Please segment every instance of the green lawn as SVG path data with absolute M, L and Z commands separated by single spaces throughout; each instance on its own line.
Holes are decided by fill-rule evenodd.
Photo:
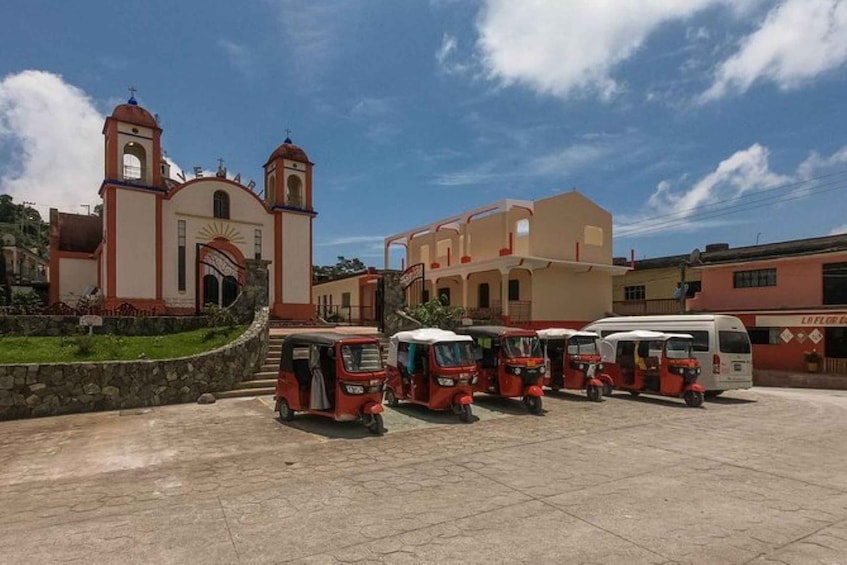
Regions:
M 157 336 L 132 337 L 126 336 L 94 335 L 90 341 L 87 336 L 47 337 L 0 337 L 0 364 L 107 361 L 116 360 L 159 359 L 183 357 L 214 349 L 234 340 L 246 330 L 246 326 L 236 326 L 226 333 L 227 329 L 216 329 L 211 339 L 205 339 L 211 330 L 205 328 L 188 332 Z

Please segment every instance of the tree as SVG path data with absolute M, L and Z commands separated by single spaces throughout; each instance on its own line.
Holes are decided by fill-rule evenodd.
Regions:
M 463 308 L 449 305 L 446 300 L 434 298 L 423 304 L 410 308 L 406 308 L 407 314 L 421 323 L 425 327 L 433 327 L 448 330 L 453 330 L 459 325 L 464 312 Z
M 348 259 L 342 256 L 337 256 L 338 261 L 335 265 L 319 266 L 314 266 L 313 271 L 313 276 L 314 282 L 321 282 L 347 275 L 361 273 L 367 270 L 366 266 L 359 258 Z
M 30 249 L 35 248 L 44 254 L 49 246 L 48 235 L 48 224 L 43 221 L 38 211 L 28 205 L 14 203 L 12 195 L 0 194 L 0 231 L 14 235 L 18 246 Z

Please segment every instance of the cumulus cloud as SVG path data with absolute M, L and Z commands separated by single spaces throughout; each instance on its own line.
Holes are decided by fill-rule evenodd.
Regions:
M 756 0 L 689 0 L 682 2 L 651 0 L 640 2 L 529 0 L 518 2 L 507 0 L 486 0 L 477 25 L 479 34 L 478 47 L 489 76 L 506 84 L 521 83 L 539 92 L 562 97 L 592 94 L 608 99 L 621 87 L 611 74 L 615 66 L 633 56 L 652 32 L 668 22 L 684 20 L 716 4 L 732 5 L 740 9 Z
M 784 90 L 796 88 L 826 72 L 839 67 L 847 61 L 847 0 L 787 0 L 771 10 L 760 27 L 742 40 L 738 51 L 724 61 L 718 66 L 713 84 L 701 97 L 701 102 L 708 102 L 736 92 L 743 93 L 758 81 L 771 81 Z
M 726 222 L 721 217 L 726 215 L 729 206 L 771 205 L 783 198 L 790 199 L 802 198 L 809 195 L 811 191 L 824 185 L 809 184 L 809 180 L 839 163 L 847 162 L 847 145 L 828 157 L 823 157 L 813 152 L 797 168 L 793 174 L 779 174 L 770 169 L 768 149 L 757 142 L 746 149 L 738 151 L 718 164 L 714 170 L 693 183 L 678 189 L 668 180 L 662 180 L 648 199 L 644 208 L 640 214 L 618 216 L 615 235 L 619 237 L 635 237 L 669 231 L 691 231 Z M 766 197 L 746 198 L 756 192 L 770 190 Z
M 0 163 L 0 193 L 10 194 L 17 202 L 27 201 L 35 202 L 40 213 L 46 217 L 50 206 L 73 212 L 81 212 L 80 205 L 98 202 L 97 190 L 103 177 L 104 164 L 102 130 L 104 117 L 95 107 L 90 98 L 81 90 L 65 82 L 61 76 L 43 71 L 28 70 L 16 74 L 8 75 L 0 81 L 0 144 L 12 158 Z
M 847 224 L 845 224 L 834 228 L 830 231 L 829 235 L 836 235 L 847 234 Z

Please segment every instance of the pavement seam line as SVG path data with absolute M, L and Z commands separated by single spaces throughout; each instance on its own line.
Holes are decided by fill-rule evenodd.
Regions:
M 814 535 L 823 530 L 844 522 L 847 520 L 843 518 L 830 524 L 825 525 L 809 533 L 774 548 L 767 552 L 761 553 L 747 561 L 745 561 L 743 565 L 750 563 L 762 557 L 765 557 L 773 553 L 781 550 L 791 545 L 802 541 Z
M 222 503 L 220 496 L 216 496 L 217 500 L 219 504 L 230 541 L 236 556 L 237 561 L 240 563 L 241 559 L 229 525 L 228 520 L 226 514 L 226 510 Z

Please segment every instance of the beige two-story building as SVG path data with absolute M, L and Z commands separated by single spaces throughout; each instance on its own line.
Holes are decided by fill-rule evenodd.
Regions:
M 500 316 L 508 323 L 532 327 L 578 327 L 611 313 L 613 278 L 626 272 L 628 267 L 614 265 L 612 261 L 612 215 L 580 193 L 573 191 L 534 201 L 509 199 L 447 217 L 385 238 L 385 264 L 388 269 L 391 246 L 404 246 L 403 268 L 423 265 L 425 282 L 421 300 L 436 297 L 470 311 L 485 310 Z

